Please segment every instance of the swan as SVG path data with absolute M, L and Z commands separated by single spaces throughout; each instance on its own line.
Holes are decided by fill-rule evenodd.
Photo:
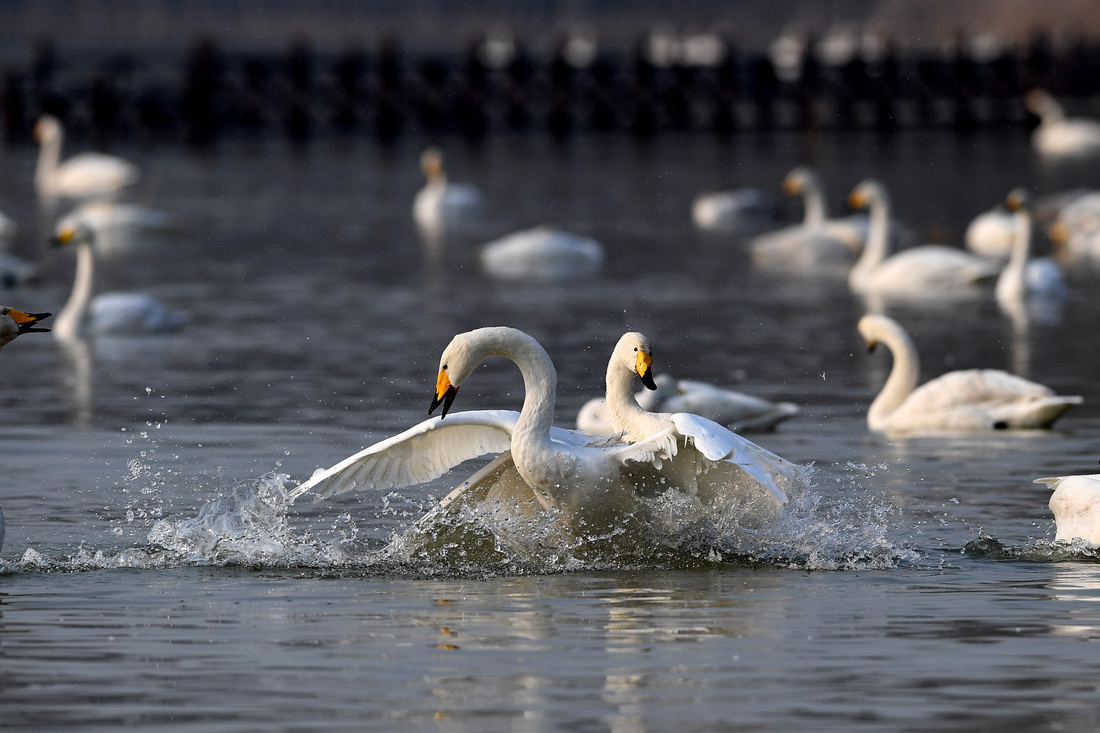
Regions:
M 421 154 L 420 165 L 427 182 L 417 193 L 414 199 L 413 212 L 414 221 L 423 229 L 429 231 L 441 231 L 447 227 L 466 223 L 482 215 L 485 207 L 484 194 L 475 185 L 448 182 L 444 168 L 442 154 L 437 148 L 429 148 Z
M 789 172 L 783 182 L 783 191 L 790 196 L 802 195 L 804 214 L 802 223 L 759 235 L 750 242 L 751 253 L 756 263 L 781 265 L 789 269 L 807 271 L 816 269 L 823 265 L 838 265 L 847 268 L 864 245 L 868 228 L 866 216 L 827 219 L 822 185 L 816 173 L 808 167 L 800 166 Z
M 775 402 L 733 390 L 694 380 L 678 380 L 666 374 L 654 377 L 656 391 L 645 390 L 635 393 L 634 398 L 643 409 L 662 412 L 687 412 L 706 418 L 737 432 L 772 430 L 780 423 L 797 415 L 800 411 L 798 406 L 791 403 Z M 605 398 L 595 398 L 585 403 L 579 411 L 576 420 L 577 428 L 593 434 L 608 435 L 617 432 L 610 421 Z
M 1100 545 L 1100 474 L 1036 478 L 1034 483 L 1046 485 L 1053 490 L 1048 505 L 1054 515 L 1056 523 L 1056 541 L 1070 542 L 1078 538 L 1094 546 Z
M 1010 258 L 997 280 L 995 296 L 999 304 L 1007 308 L 1031 298 L 1054 300 L 1064 299 L 1069 293 L 1060 268 L 1051 258 L 1030 259 L 1030 245 L 1032 233 L 1032 221 L 1027 193 L 1018 188 L 1008 195 L 1005 204 L 1014 217 L 1016 230 Z
M 894 433 L 926 433 L 1018 428 L 1049 428 L 1070 406 L 1084 402 L 1081 396 L 1058 396 L 1051 389 L 1000 370 L 981 369 L 961 370 L 944 374 L 918 387 L 920 369 L 916 348 L 909 336 L 897 322 L 883 315 L 864 315 L 858 323 L 858 329 L 871 351 L 882 342 L 893 352 L 894 363 L 883 389 L 871 404 L 867 418 L 869 429 Z
M 861 294 L 913 296 L 942 295 L 951 293 L 999 274 L 1001 263 L 955 248 L 936 245 L 923 245 L 907 249 L 888 257 L 889 246 L 888 237 L 890 202 L 884 187 L 876 181 L 869 179 L 857 185 L 850 194 L 849 203 L 854 208 L 870 208 L 870 229 L 866 247 L 849 274 L 849 285 L 853 292 Z
M 39 119 L 34 129 L 34 135 L 41 147 L 35 174 L 35 184 L 40 196 L 78 198 L 112 196 L 122 189 L 137 182 L 140 177 L 140 170 L 135 165 L 118 157 L 97 153 L 85 153 L 73 156 L 61 163 L 60 159 L 63 137 L 63 129 L 60 122 L 54 117 L 47 115 Z
M 1100 192 L 1093 192 L 1080 197 L 1061 210 L 1050 228 L 1050 237 L 1055 248 L 1056 257 L 1071 263 L 1090 265 L 1100 264 Z
M 964 244 L 968 250 L 983 257 L 998 258 L 1009 257 L 1016 232 L 1016 220 L 1012 213 L 999 205 L 975 216 L 968 224 L 964 234 Z
M 1100 154 L 1100 121 L 1087 118 L 1067 118 L 1062 107 L 1050 94 L 1043 90 L 1036 89 L 1029 92 L 1025 98 L 1025 106 L 1040 118 L 1040 123 L 1033 133 L 1032 141 L 1035 148 L 1041 155 L 1060 158 L 1085 157 Z
M 0 349 L 20 335 L 33 332 L 50 332 L 49 328 L 38 327 L 39 322 L 52 315 L 49 313 L 28 313 L 9 306 L 0 306 Z
M 442 405 L 440 419 L 430 419 L 365 449 L 330 468 L 322 470 L 290 492 L 292 500 L 312 490 L 318 500 L 355 489 L 392 489 L 434 480 L 462 462 L 489 453 L 509 452 L 522 486 L 508 488 L 551 509 L 576 526 L 614 527 L 618 520 L 636 510 L 636 496 L 658 490 L 665 483 L 656 470 L 677 452 L 677 440 L 671 429 L 635 443 L 624 443 L 553 427 L 557 375 L 549 355 L 534 338 L 512 327 L 487 327 L 456 335 L 442 354 L 430 414 Z M 495 355 L 509 359 L 519 367 L 526 391 L 521 411 L 486 410 L 448 414 L 462 384 L 484 360 Z M 494 477 L 505 458 L 501 457 L 458 487 L 440 505 L 448 504 L 460 498 L 482 497 L 496 486 L 483 479 Z
M 697 196 L 692 203 L 692 221 L 696 227 L 703 230 L 729 232 L 752 232 L 773 226 L 778 217 L 778 203 L 774 196 L 758 188 L 746 187 L 733 190 L 718 191 Z
M 171 310 L 165 304 L 147 294 L 120 292 L 101 293 L 93 298 L 95 258 L 93 249 L 94 231 L 86 225 L 80 224 L 74 227 L 58 229 L 55 240 L 58 245 L 75 244 L 77 248 L 77 264 L 73 287 L 66 303 L 54 323 L 54 333 L 57 338 L 67 340 L 87 335 L 108 334 L 131 335 L 173 332 L 183 326 L 189 319 L 185 312 Z
M 537 227 L 511 234 L 483 245 L 480 256 L 482 268 L 489 274 L 500 279 L 526 279 L 538 281 L 550 281 L 595 275 L 601 269 L 604 258 L 604 247 L 595 240 L 547 227 Z
M 672 431 L 681 448 L 662 470 L 677 486 L 692 489 L 709 500 L 732 487 L 750 489 L 764 488 L 782 505 L 788 501 L 780 485 L 795 479 L 801 468 L 716 423 L 698 415 L 686 412 L 652 412 L 641 408 L 632 392 L 633 377 L 638 376 L 649 390 L 658 389 L 652 374 L 652 350 L 649 340 L 638 332 L 628 332 L 619 339 L 609 361 L 606 374 L 606 405 L 610 421 L 616 432 L 628 441 L 643 441 L 651 436 Z

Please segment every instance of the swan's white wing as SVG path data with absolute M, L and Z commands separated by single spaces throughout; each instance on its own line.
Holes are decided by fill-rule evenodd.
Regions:
M 739 466 L 749 475 L 771 491 L 782 503 L 786 503 L 787 496 L 777 483 L 779 479 L 793 480 L 801 470 L 798 466 L 708 419 L 688 413 L 674 413 L 670 417 L 677 431 L 682 435 L 691 438 L 696 449 L 708 459 L 714 461 L 725 461 Z
M 512 430 L 519 416 L 516 411 L 496 410 L 484 410 L 452 413 L 445 418 L 430 418 L 397 435 L 370 446 L 331 467 L 317 472 L 308 480 L 290 492 L 291 501 L 312 490 L 318 500 L 357 489 L 372 489 L 383 490 L 414 485 L 435 479 L 462 462 L 489 453 L 500 453 L 510 448 Z

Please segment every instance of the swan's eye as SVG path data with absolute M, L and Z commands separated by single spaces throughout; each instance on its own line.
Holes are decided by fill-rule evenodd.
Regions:
M 446 371 L 448 368 L 449 367 L 445 364 L 441 367 L 442 371 Z

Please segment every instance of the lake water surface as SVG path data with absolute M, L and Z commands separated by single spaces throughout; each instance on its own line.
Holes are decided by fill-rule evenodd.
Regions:
M 834 210 L 858 180 L 873 175 L 890 187 L 898 217 L 928 240 L 960 243 L 967 220 L 1022 184 L 1038 194 L 1100 183 L 1094 166 L 1043 166 L 1021 130 L 964 135 L 941 131 L 738 137 L 576 138 L 501 137 L 446 149 L 451 178 L 480 184 L 492 201 L 488 220 L 434 247 L 424 246 L 410 218 L 420 144 L 381 148 L 367 142 L 227 144 L 206 152 L 169 148 L 119 150 L 146 171 L 133 199 L 171 213 L 177 230 L 101 261 L 100 288 L 138 287 L 191 312 L 191 323 L 176 335 L 61 345 L 48 336 L 24 336 L 0 353 L 0 496 L 8 532 L 0 558 L 0 727 L 11 729 L 227 731 L 280 730 L 597 731 L 832 730 L 1093 730 L 1100 719 L 1100 566 L 1095 555 L 1052 545 L 1054 523 L 1035 477 L 1094 472 L 1100 456 L 1099 307 L 1088 273 L 1073 273 L 1073 295 L 1057 318 L 1015 324 L 998 309 L 989 290 L 961 302 L 891 307 L 921 348 L 925 376 L 975 366 L 1007 369 L 1086 399 L 1049 432 L 893 440 L 867 431 L 864 414 L 890 368 L 888 354 L 867 354 L 854 325 L 865 307 L 842 282 L 758 271 L 737 236 L 695 232 L 688 214 L 695 193 L 736 184 L 775 189 L 791 166 L 808 162 L 822 172 Z M 623 330 L 643 330 L 655 344 L 655 369 L 800 404 L 803 413 L 775 431 L 749 437 L 792 461 L 814 464 L 813 478 L 780 525 L 748 541 L 713 530 L 656 540 L 652 552 L 620 556 L 567 546 L 537 558 L 509 552 L 432 555 L 408 542 L 411 524 L 473 466 L 424 487 L 286 506 L 285 492 L 314 471 L 425 418 L 440 353 L 455 332 L 501 323 L 523 329 L 543 342 L 559 369 L 558 424 L 569 427 L 582 402 L 601 393 L 606 357 Z M 546 222 L 600 239 L 610 253 L 603 275 L 591 280 L 535 287 L 490 281 L 477 267 L 476 245 L 504 232 Z M 71 281 L 73 256 L 45 245 L 52 218 L 38 207 L 31 184 L 35 150 L 0 151 L 0 208 L 21 223 L 16 252 L 44 263 L 42 283 L 2 294 L 5 304 L 59 312 Z M 516 368 L 497 359 L 468 381 L 456 409 L 519 408 L 523 391 Z

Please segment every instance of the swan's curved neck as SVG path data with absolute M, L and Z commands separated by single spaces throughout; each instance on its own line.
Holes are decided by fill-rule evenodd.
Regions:
M 869 408 L 868 423 L 872 429 L 878 429 L 886 420 L 906 399 L 914 390 L 919 380 L 920 374 L 919 360 L 915 346 L 908 334 L 898 328 L 892 328 L 886 332 L 879 334 L 880 340 L 889 347 L 893 356 L 893 365 L 889 376 L 882 389 Z
M 606 374 L 606 392 L 605 399 L 610 420 L 616 430 L 624 433 L 629 440 L 635 439 L 632 435 L 637 432 L 635 428 L 640 420 L 648 414 L 638 403 L 633 393 L 633 382 L 634 372 L 622 365 L 617 357 L 613 357 L 609 362 Z
M 77 244 L 77 263 L 73 287 L 66 303 L 53 325 L 53 333 L 57 339 L 73 339 L 80 335 L 93 291 L 94 275 L 94 254 L 90 243 Z
M 824 197 L 820 183 L 815 179 L 808 177 L 803 181 L 803 201 L 804 211 L 803 226 L 818 227 L 824 223 L 826 216 Z
M 498 356 L 507 358 L 517 365 L 523 378 L 525 395 L 520 417 L 513 431 L 513 454 L 518 450 L 522 453 L 524 445 L 549 443 L 549 431 L 554 419 L 556 388 L 556 371 L 548 354 L 538 342 L 521 332 L 508 329 L 493 335 L 482 347 L 483 358 Z
M 1015 228 L 1013 244 L 1008 263 L 1002 271 L 998 278 L 995 293 L 996 298 L 1001 301 L 1018 299 L 1025 295 L 1025 275 L 1028 260 L 1030 256 L 1031 224 L 1030 214 L 1025 210 L 1021 209 L 1014 214 Z
M 887 257 L 889 250 L 888 232 L 890 212 L 890 205 L 888 197 L 885 193 L 880 191 L 869 200 L 869 226 L 866 244 L 860 257 L 849 273 L 849 282 L 854 289 L 859 289 L 867 275 Z
M 62 135 L 58 133 L 50 135 L 42 141 L 35 171 L 35 183 L 40 192 L 48 193 L 52 190 L 54 175 L 60 161 L 62 142 Z

